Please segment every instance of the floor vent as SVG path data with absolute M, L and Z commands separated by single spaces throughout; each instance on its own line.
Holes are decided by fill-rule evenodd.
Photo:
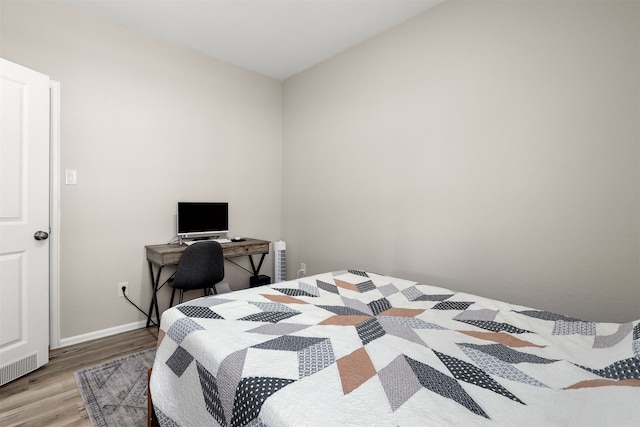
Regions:
M 28 373 L 37 369 L 37 352 L 24 358 L 5 366 L 0 369 L 0 386 L 1 386 Z

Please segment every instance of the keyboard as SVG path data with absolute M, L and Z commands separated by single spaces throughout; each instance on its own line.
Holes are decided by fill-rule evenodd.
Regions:
M 217 242 L 221 244 L 224 243 L 230 243 L 231 241 L 230 239 L 226 238 L 222 238 L 218 239 L 212 239 L 212 240 Z

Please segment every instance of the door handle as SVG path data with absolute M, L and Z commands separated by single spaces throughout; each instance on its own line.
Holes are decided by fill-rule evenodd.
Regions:
M 35 231 L 34 238 L 36 240 L 46 240 L 49 236 L 49 234 L 47 232 L 43 231 L 37 231 L 36 233 Z

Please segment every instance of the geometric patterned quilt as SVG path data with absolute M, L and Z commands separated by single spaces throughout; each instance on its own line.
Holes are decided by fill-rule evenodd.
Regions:
M 355 270 L 323 274 L 189 301 L 163 312 L 159 343 L 150 385 L 156 414 L 161 426 L 376 426 L 575 425 L 640 426 L 640 321 L 621 324 L 590 322 L 401 279 Z

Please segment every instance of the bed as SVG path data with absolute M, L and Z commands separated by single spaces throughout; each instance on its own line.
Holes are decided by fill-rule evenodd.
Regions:
M 150 382 L 150 390 L 160 426 L 433 426 L 532 425 L 584 426 L 589 425 L 640 426 L 640 321 L 621 324 L 590 322 L 411 281 L 357 270 L 329 273 L 190 301 L 163 312 L 158 347 Z

